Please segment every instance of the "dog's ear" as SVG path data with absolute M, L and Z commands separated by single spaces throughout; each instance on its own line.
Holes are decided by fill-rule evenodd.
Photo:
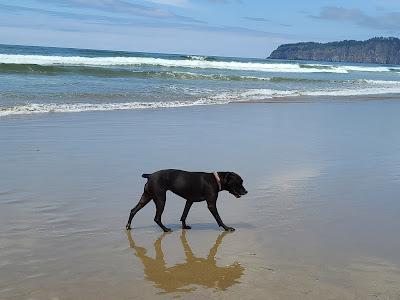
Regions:
M 227 172 L 224 179 L 225 179 L 225 184 L 226 184 L 228 185 L 232 179 L 233 178 L 233 174 L 231 172 Z

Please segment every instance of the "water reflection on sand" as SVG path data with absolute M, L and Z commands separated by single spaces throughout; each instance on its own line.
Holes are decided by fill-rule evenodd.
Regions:
M 180 240 L 186 257 L 184 263 L 177 263 L 169 268 L 166 263 L 162 243 L 163 238 L 170 233 L 164 233 L 154 242 L 155 258 L 146 255 L 147 249 L 136 244 L 130 230 L 126 232 L 130 247 L 141 261 L 143 265 L 144 276 L 146 280 L 154 282 L 154 285 L 164 293 L 181 292 L 191 292 L 197 289 L 195 286 L 200 286 L 217 290 L 225 290 L 231 286 L 238 283 L 245 270 L 240 263 L 236 261 L 226 266 L 218 266 L 216 256 L 218 249 L 221 244 L 223 239 L 228 233 L 224 232 L 219 235 L 209 251 L 207 257 L 196 257 L 193 252 L 187 240 L 186 234 L 186 230 L 181 230 Z
M 267 104 L 247 104 L 179 109 L 75 114 L 52 114 L 3 119 L 0 127 L 0 299 L 16 300 L 25 299 L 99 300 L 120 299 L 208 299 L 400 299 L 400 222 L 398 217 L 400 209 L 400 141 L 398 131 L 400 127 L 400 101 L 394 99 L 374 101 Z M 237 170 L 244 178 L 250 193 L 238 201 L 225 192 L 219 195 L 218 206 L 223 221 L 238 229 L 233 234 L 219 236 L 218 227 L 203 202 L 194 206 L 189 215 L 192 231 L 177 232 L 159 237 L 160 228 L 153 223 L 154 205 L 146 206 L 135 218 L 131 249 L 123 230 L 130 207 L 142 192 L 144 183 L 139 174 L 171 166 L 189 170 Z M 171 194 L 168 198 L 163 218 L 175 230 L 182 224 L 174 224 L 180 217 L 185 202 Z

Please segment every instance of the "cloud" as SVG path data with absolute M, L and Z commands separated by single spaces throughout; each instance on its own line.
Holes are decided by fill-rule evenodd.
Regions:
M 149 7 L 144 5 L 136 4 L 131 3 L 123 0 L 65 0 L 56 0 L 50 2 L 57 2 L 66 6 L 77 6 L 90 8 L 94 8 L 96 9 L 116 12 L 131 13 L 138 15 L 148 16 L 153 17 L 169 17 L 173 15 L 169 11 L 157 8 Z
M 276 23 L 268 19 L 261 17 L 252 17 L 246 16 L 241 18 L 247 20 L 251 21 L 260 22 L 269 23 L 273 24 L 274 23 L 281 26 L 286 27 L 290 27 L 293 25 L 282 23 Z
M 123 26 L 166 27 L 173 27 L 177 28 L 184 27 L 190 28 L 191 25 L 205 25 L 206 23 L 201 21 L 187 22 L 185 18 L 183 23 L 181 18 L 158 18 L 154 19 L 150 18 L 141 19 L 128 16 L 108 16 L 97 13 L 92 14 L 88 13 L 57 11 L 37 8 L 25 7 L 10 5 L 4 5 L 0 4 L 0 16 L 3 12 L 3 15 L 0 19 L 0 26 L 6 26 L 11 25 L 19 27 L 24 26 L 29 27 L 46 26 L 46 22 L 51 25 L 52 29 L 60 30 L 60 28 L 56 28 L 57 20 L 69 20 L 70 24 L 69 27 L 81 24 L 96 24 L 106 26 Z M 83 27 L 81 31 L 85 31 Z
M 365 13 L 358 9 L 349 9 L 341 7 L 327 6 L 323 7 L 318 15 L 314 15 L 308 16 L 315 19 L 334 21 L 339 22 L 346 22 L 355 24 L 359 26 L 370 28 L 378 30 L 391 30 L 400 29 L 400 12 L 392 12 L 384 14 L 377 16 L 372 16 Z
M 45 2 L 75 9 L 83 9 L 81 8 L 91 9 L 108 13 L 112 12 L 132 16 L 147 17 L 161 19 L 175 19 L 184 22 L 205 23 L 202 21 L 194 18 L 176 14 L 164 8 L 148 6 L 129 2 L 122 0 L 51 0 L 34 0 L 42 5 Z M 173 3 L 177 4 L 186 2 L 188 0 L 154 0 L 153 2 L 162 2 L 171 4 Z
M 191 3 L 187 0 L 147 0 L 145 1 L 150 2 L 165 5 L 181 7 L 187 6 Z
M 252 17 L 247 16 L 243 17 L 243 19 L 250 20 L 250 21 L 263 22 L 271 22 L 270 20 L 262 17 Z
M 282 34 L 247 28 L 239 26 L 225 26 L 211 25 L 204 22 L 178 22 L 181 20 L 161 19 L 142 19 L 123 17 L 118 17 L 104 16 L 96 14 L 90 14 L 63 12 L 42 9 L 0 4 L 0 14 L 7 11 L 14 13 L 13 17 L 7 14 L 0 19 L 0 26 L 6 27 L 7 26 L 41 28 L 49 27 L 43 17 L 51 18 L 46 21 L 56 30 L 69 30 L 76 26 L 75 32 L 81 28 L 81 32 L 93 30 L 93 28 L 79 27 L 81 23 L 88 26 L 95 25 L 101 25 L 103 29 L 98 28 L 95 30 L 105 30 L 106 27 L 110 28 L 115 27 L 125 27 L 160 28 L 169 28 L 188 31 L 224 33 L 252 37 L 277 38 L 290 38 L 291 36 L 287 34 Z M 71 24 L 64 29 L 66 23 L 62 20 L 74 20 L 68 23 Z M 58 26 L 55 24 L 63 24 Z M 23 13 L 26 15 L 21 15 Z
M 242 1 L 240 0 L 207 0 L 207 2 L 219 4 L 237 3 L 242 3 Z

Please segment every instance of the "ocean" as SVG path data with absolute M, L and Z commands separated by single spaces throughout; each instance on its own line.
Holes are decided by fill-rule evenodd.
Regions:
M 361 97 L 375 95 L 400 94 L 400 66 L 277 60 L 176 54 L 167 54 L 44 47 L 0 45 L 0 117 L 56 112 L 63 113 L 71 112 L 154 109 L 199 105 L 214 105 L 241 102 L 294 101 L 305 98 L 309 101 L 325 99 L 333 97 Z

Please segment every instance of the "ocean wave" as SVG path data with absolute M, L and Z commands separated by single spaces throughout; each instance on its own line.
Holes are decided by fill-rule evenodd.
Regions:
M 310 69 L 314 68 L 322 70 L 327 70 L 332 69 L 333 66 L 331 65 L 314 64 L 313 64 L 299 64 L 299 67 L 302 68 Z
M 346 70 L 346 71 L 355 72 L 385 72 L 396 71 L 400 71 L 400 68 L 391 68 L 384 66 L 370 66 L 372 67 L 366 66 L 343 66 L 342 68 Z
M 238 75 L 212 74 L 206 74 L 191 72 L 167 71 L 140 71 L 125 69 L 97 67 L 91 66 L 68 66 L 48 65 L 26 64 L 10 64 L 0 63 L 0 73 L 34 74 L 39 75 L 53 75 L 74 74 L 91 76 L 115 78 L 122 77 L 149 78 L 182 79 L 185 80 L 210 80 L 233 81 L 260 81 L 283 82 L 324 82 L 324 80 L 316 79 L 285 77 L 240 76 Z
M 201 99 L 194 101 L 177 101 L 155 102 L 134 102 L 112 103 L 48 103 L 44 104 L 40 103 L 31 103 L 22 105 L 18 105 L 10 107 L 0 107 L 0 117 L 4 117 L 14 115 L 27 115 L 32 114 L 55 113 L 70 113 L 85 112 L 104 111 L 127 110 L 140 110 L 149 109 L 172 108 L 206 105 L 226 104 L 228 101 L 221 99 L 220 100 L 214 99 Z
M 368 96 L 390 94 L 400 94 L 400 84 L 397 82 L 391 82 L 392 86 L 383 86 L 353 89 L 309 90 L 311 91 L 297 90 L 256 89 L 239 90 L 222 92 L 199 99 L 191 101 L 128 102 L 106 103 L 31 103 L 9 107 L 0 107 L 0 117 L 15 115 L 21 115 L 45 113 L 65 113 L 99 111 L 134 110 L 155 109 L 185 107 L 203 105 L 212 105 L 225 104 L 239 102 L 259 102 L 265 100 L 277 99 L 291 97 L 335 97 L 358 96 Z M 379 81 L 373 81 L 377 85 Z
M 337 73 L 343 72 L 341 73 L 358 72 L 400 72 L 400 68 L 391 67 L 383 66 L 366 66 L 344 65 L 339 65 L 317 64 L 300 64 L 299 66 L 302 68 L 310 69 L 314 68 L 322 70 L 329 70 L 333 68 L 334 69 L 339 70 L 341 71 Z
M 391 86 L 400 87 L 400 81 L 386 80 L 377 80 L 359 79 L 361 80 L 356 80 L 357 82 L 361 82 L 373 85 L 379 85 L 383 87 L 389 87 Z
M 39 65 L 48 66 L 100 66 L 122 66 L 149 65 L 167 67 L 176 67 L 200 69 L 215 69 L 232 70 L 251 71 L 272 72 L 295 73 L 310 73 L 319 72 L 342 73 L 347 73 L 347 70 L 342 67 L 331 66 L 330 68 L 324 68 L 314 67 L 306 68 L 302 67 L 297 63 L 275 63 L 268 61 L 262 63 L 258 62 L 221 61 L 194 60 L 186 59 L 182 60 L 146 57 L 92 57 L 70 56 L 54 56 L 32 55 L 22 55 L 0 54 L 0 63 L 5 64 Z
M 189 60 L 193 60 L 208 61 L 212 61 L 216 60 L 216 58 L 208 56 L 192 55 L 181 55 L 181 58 Z
M 0 54 L 0 64 L 4 64 L 52 66 L 98 66 L 102 67 L 109 66 L 135 66 L 146 65 L 166 67 L 176 67 L 200 69 L 217 69 L 247 71 L 273 72 L 292 73 L 338 73 L 361 72 L 400 72 L 400 68 L 391 66 L 357 65 L 347 65 L 308 63 L 289 62 L 283 63 L 266 60 L 265 62 L 222 60 L 212 57 L 207 56 L 185 55 L 180 56 L 181 59 L 134 56 L 116 56 L 102 57 L 68 56 L 34 55 L 10 54 Z
M 156 78 L 167 78 L 189 80 L 212 80 L 235 81 L 265 81 L 274 80 L 276 78 L 251 76 L 226 75 L 222 74 L 204 74 L 191 72 L 163 71 L 139 71 L 126 69 L 108 68 L 81 66 L 66 66 L 48 65 L 26 64 L 8 64 L 0 63 L 0 73 L 15 73 L 30 74 L 45 75 L 74 74 L 90 76 L 107 77 L 111 78 L 116 77 Z
M 286 90 L 264 89 L 253 89 L 242 91 L 225 92 L 215 96 L 215 99 L 222 101 L 232 102 L 237 101 L 252 101 L 254 102 L 276 98 L 297 97 L 307 96 L 312 97 L 316 96 L 321 97 L 335 97 L 358 96 L 367 96 L 391 94 L 400 94 L 400 84 L 396 86 L 376 87 L 371 87 L 356 89 L 336 89 L 314 90 L 307 91 L 301 90 Z
M 210 89 L 194 89 L 182 88 L 181 86 L 169 85 L 168 88 L 172 90 L 175 95 L 185 95 L 177 100 L 148 102 L 138 101 L 131 102 L 127 99 L 135 99 L 134 95 L 124 94 L 105 94 L 101 93 L 97 94 L 80 94 L 74 93 L 70 94 L 56 94 L 50 98 L 51 95 L 42 95 L 51 103 L 36 103 L 35 97 L 24 95 L 25 99 L 30 99 L 33 103 L 26 103 L 19 105 L 0 107 L 0 117 L 12 115 L 58 112 L 62 113 L 73 112 L 98 111 L 127 110 L 134 110 L 164 108 L 181 107 L 200 105 L 206 105 L 225 104 L 235 102 L 257 102 L 265 100 L 289 97 L 332 97 L 363 96 L 393 94 L 400 94 L 400 81 L 371 80 L 363 79 L 358 79 L 354 80 L 343 80 L 340 87 L 332 85 L 328 88 L 322 88 L 294 89 L 286 90 L 271 88 L 264 88 L 238 89 L 221 91 L 217 91 Z M 201 74 L 186 72 L 180 72 L 179 76 L 185 76 L 189 78 L 201 76 L 224 76 L 213 74 Z M 295 78 L 266 77 L 262 80 L 299 80 Z M 94 100 L 103 100 L 108 102 L 96 103 L 86 102 L 87 99 Z M 165 76 L 177 76 L 174 72 Z M 164 98 L 168 99 L 168 93 L 167 91 Z M 77 103 L 68 103 L 73 100 Z M 124 102 L 125 98 L 129 102 Z
M 274 76 L 270 77 L 238 75 L 214 74 L 207 74 L 191 72 L 175 71 L 140 71 L 120 68 L 87 66 L 74 66 L 52 65 L 22 64 L 4 63 L 0 63 L 0 73 L 34 74 L 37 75 L 67 75 L 72 74 L 111 78 L 127 77 L 142 78 L 146 79 L 153 78 L 187 80 L 208 80 L 231 81 L 268 81 L 274 83 L 294 82 L 295 83 L 320 83 L 324 82 L 328 83 L 377 84 L 393 84 L 398 85 L 399 81 L 369 80 L 364 79 L 344 80 L 337 80 L 289 77 Z

